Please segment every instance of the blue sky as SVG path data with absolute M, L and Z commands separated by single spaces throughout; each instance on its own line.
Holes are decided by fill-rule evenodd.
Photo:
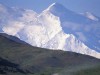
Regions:
M 100 17 L 100 0 L 0 0 L 0 3 L 10 7 L 18 7 L 22 8 L 31 9 L 37 12 L 38 13 L 39 13 L 45 9 L 51 4 L 55 2 L 61 3 L 63 5 L 67 8 L 71 10 L 79 13 L 85 12 L 89 11 L 87 12 L 91 12 Z

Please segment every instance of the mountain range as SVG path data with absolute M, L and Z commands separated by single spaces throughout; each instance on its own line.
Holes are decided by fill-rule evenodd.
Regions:
M 93 57 L 86 55 L 73 52 L 68 51 L 56 50 L 49 50 L 44 48 L 34 47 L 28 44 L 23 41 L 22 41 L 14 36 L 9 35 L 2 33 L 0 33 L 0 75 L 67 75 L 99 75 L 100 73 L 100 59 L 97 59 Z M 16 38 L 18 42 L 15 41 Z M 11 38 L 15 38 L 14 40 Z
M 33 11 L 33 10 L 17 8 L 18 7 L 8 7 L 1 4 L 0 5 L 0 32 L 15 36 L 29 44 L 33 46 L 44 48 L 52 49 L 57 50 L 61 50 L 74 52 L 83 54 L 92 56 L 100 59 L 100 22 L 100 18 L 88 12 L 84 13 L 76 13 L 66 8 L 62 5 L 58 3 L 53 3 L 53 4 L 49 6 L 49 7 L 39 14 Z

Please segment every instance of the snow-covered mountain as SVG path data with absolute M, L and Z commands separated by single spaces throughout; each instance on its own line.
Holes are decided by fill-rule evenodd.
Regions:
M 44 11 L 49 11 L 56 16 L 58 16 L 60 20 L 62 28 L 64 32 L 70 34 L 68 33 L 73 34 L 77 37 L 77 38 L 83 42 L 89 47 L 96 50 L 96 51 L 100 52 L 100 18 L 88 12 L 84 13 L 85 14 L 80 14 L 79 12 L 79 14 L 69 10 L 70 9 L 67 9 L 63 6 L 61 4 L 55 3 L 53 4 L 47 9 Z
M 99 33 L 97 28 L 100 28 L 99 23 L 100 25 L 99 20 L 90 19 L 91 17 L 86 16 L 88 15 L 78 14 L 76 13 L 67 9 L 63 6 L 62 5 L 57 3 L 54 3 L 51 5 L 45 10 L 42 13 L 38 14 L 32 10 L 29 10 L 12 7 L 10 8 L 3 5 L 0 5 L 0 32 L 2 32 L 7 33 L 7 34 L 16 36 L 22 40 L 34 46 L 46 48 L 53 49 L 59 49 L 67 51 L 71 51 L 79 53 L 88 55 L 93 56 L 97 58 L 100 58 L 100 53 L 96 51 L 100 51 L 100 42 L 99 37 L 100 39 Z M 96 32 L 95 34 L 93 33 Z M 91 32 L 90 34 L 90 30 Z

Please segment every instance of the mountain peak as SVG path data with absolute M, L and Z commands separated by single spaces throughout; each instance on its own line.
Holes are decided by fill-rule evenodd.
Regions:
M 54 3 L 50 5 L 47 9 L 49 11 L 54 10 L 52 9 L 57 9 L 64 8 L 64 6 L 62 4 L 58 3 Z
M 33 14 L 35 13 L 31 10 L 27 10 L 25 9 L 21 10 L 12 8 L 5 8 L 5 10 L 2 9 L 0 12 L 0 30 L 3 30 L 0 32 L 4 32 L 11 35 L 19 37 L 22 40 L 32 45 L 33 46 L 41 47 L 43 48 L 56 49 L 67 50 L 79 53 L 84 54 L 90 55 L 95 57 L 100 58 L 100 53 L 97 52 L 92 49 L 91 49 L 84 44 L 84 42 L 83 42 L 78 39 L 78 35 L 75 34 L 78 32 L 85 32 L 80 34 L 79 35 L 79 39 L 80 37 L 84 38 L 86 33 L 86 35 L 90 32 L 86 32 L 92 30 L 94 31 L 93 28 L 90 27 L 93 22 L 94 21 L 92 21 L 86 17 L 82 15 L 76 13 L 68 9 L 62 5 L 58 3 L 53 3 L 43 12 L 39 14 L 35 15 Z M 99 44 L 100 43 L 96 42 L 93 40 L 93 46 L 95 46 L 99 47 L 99 45 L 95 45 L 95 43 Z M 87 40 L 89 38 L 90 40 L 90 37 L 94 38 L 96 37 L 91 37 L 95 34 L 93 32 L 93 35 L 87 36 Z M 90 41 L 89 39 L 89 44 L 92 43 L 92 38 Z M 89 27 L 89 28 L 87 30 L 87 27 Z M 73 36 L 71 35 L 72 33 L 73 35 Z M 6 12 L 8 13 L 3 13 Z M 88 26 L 85 25 L 90 25 Z M 97 39 L 99 39 L 98 37 Z
M 53 3 L 49 6 L 53 7 L 54 6 L 59 6 L 60 5 L 61 7 L 61 4 L 59 3 Z
M 69 14 L 73 12 L 71 11 L 62 5 L 63 4 L 58 3 L 54 3 L 52 4 L 45 10 L 42 12 L 49 12 L 56 16 L 60 17 L 61 15 L 65 15 L 65 13 Z

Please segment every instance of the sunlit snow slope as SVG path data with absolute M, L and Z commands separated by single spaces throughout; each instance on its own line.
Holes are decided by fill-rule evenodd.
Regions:
M 65 33 L 67 33 L 74 34 L 77 38 L 83 42 L 89 47 L 96 50 L 96 51 L 100 52 L 100 17 L 95 16 L 95 15 L 90 13 L 90 12 L 83 13 L 79 13 L 79 14 L 69 10 L 70 9 L 67 9 L 63 6 L 61 4 L 56 3 L 52 4 L 47 10 L 44 11 L 49 11 L 56 16 L 58 16 L 60 19 L 61 25 Z
M 96 51 L 99 51 L 100 51 L 99 46 L 100 41 L 95 45 L 95 44 L 99 39 L 99 32 L 97 33 L 98 35 L 97 39 L 92 40 L 92 37 L 89 41 L 87 38 L 89 38 L 88 35 L 89 32 L 84 31 L 84 29 L 88 28 L 89 25 L 92 24 L 97 24 L 99 20 L 94 20 L 93 15 L 92 18 L 91 20 L 90 18 L 92 17 L 87 16 L 88 15 L 78 14 L 73 12 L 67 9 L 61 5 L 57 3 L 54 3 L 45 10 L 42 13 L 38 14 L 32 10 L 25 10 L 27 9 L 14 8 L 16 7 L 10 8 L 3 5 L 0 5 L 0 32 L 2 32 L 7 33 L 7 34 L 16 36 L 22 40 L 34 46 L 46 48 L 53 49 L 59 49 L 67 51 L 71 51 L 75 52 L 92 56 L 98 58 L 100 58 L 100 53 Z M 96 46 L 96 49 L 93 47 L 94 46 Z M 92 28 L 93 25 L 91 25 Z M 93 43 L 90 42 L 93 41 Z M 100 25 L 95 25 L 98 26 Z M 96 28 L 95 30 L 97 30 Z M 98 50 L 97 49 L 98 47 Z

